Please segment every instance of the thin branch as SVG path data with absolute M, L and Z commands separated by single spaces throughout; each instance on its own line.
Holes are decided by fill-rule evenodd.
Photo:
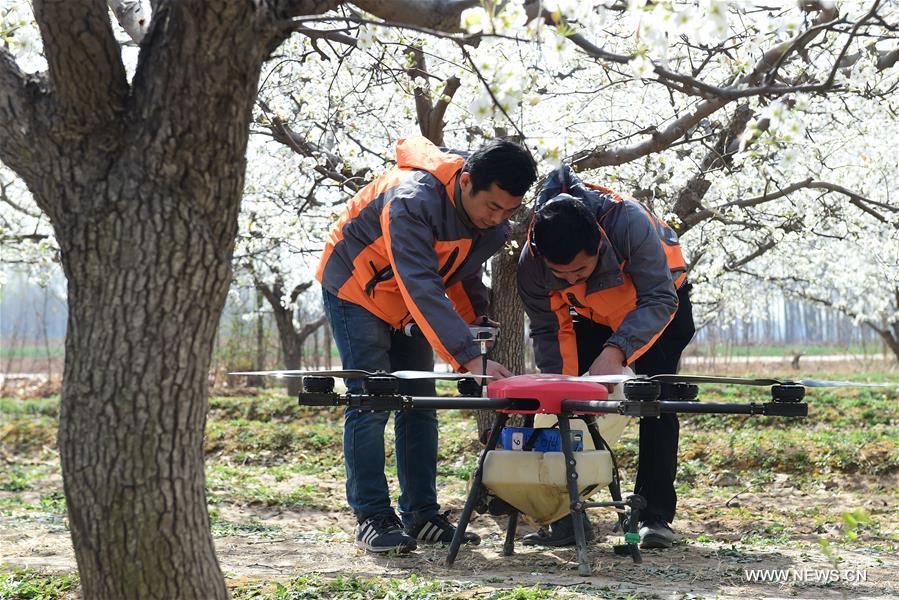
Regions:
M 727 271 L 737 271 L 742 267 L 775 247 L 776 243 L 773 239 L 768 239 L 763 243 L 759 244 L 754 251 L 740 259 L 730 262 L 723 267 Z
M 459 47 L 470 66 L 488 93 L 493 103 L 501 112 L 517 133 L 518 139 L 522 144 L 527 138 L 524 133 L 511 117 L 496 97 L 488 82 L 476 65 L 470 54 L 464 46 L 460 44 Z
M 325 157 L 325 165 L 317 164 L 313 169 L 320 174 L 342 185 L 355 192 L 363 187 L 368 169 L 363 169 L 353 172 L 343 166 L 343 162 L 340 157 L 306 140 L 279 117 L 273 113 L 264 101 L 259 100 L 258 104 L 268 118 L 270 123 L 269 128 L 275 140 L 287 146 L 298 155 L 317 159 L 321 157 Z
M 767 51 L 754 67 L 753 71 L 728 88 L 721 88 L 700 82 L 692 77 L 677 75 L 673 79 L 707 92 L 711 97 L 698 104 L 691 113 L 683 115 L 660 130 L 654 129 L 650 138 L 631 145 L 612 149 L 600 148 L 577 153 L 570 161 L 575 170 L 595 169 L 600 167 L 619 165 L 667 148 L 703 119 L 715 112 L 730 102 L 739 97 L 769 93 L 771 86 L 756 86 L 766 72 L 777 63 L 785 52 L 796 46 L 800 37 L 803 44 L 807 44 L 824 29 L 816 29 L 811 37 L 806 31 L 794 38 L 793 42 L 783 43 Z M 815 22 L 815 26 L 833 21 L 836 14 L 835 9 L 821 12 Z M 588 42 L 576 34 L 570 39 L 590 53 Z M 613 62 L 631 59 L 622 55 L 612 55 Z M 602 51 L 601 58 L 608 59 L 609 52 Z M 662 75 L 671 78 L 673 73 L 665 71 Z M 792 86 L 789 91 L 794 91 L 803 86 Z
M 37 219 L 41 217 L 41 214 L 32 212 L 12 200 L 7 193 L 7 189 L 11 184 L 0 185 L 0 201 L 8 205 L 18 212 L 22 213 L 32 218 Z
M 879 221 L 884 223 L 889 222 L 886 218 L 868 205 L 877 205 L 893 212 L 899 212 L 899 207 L 894 207 L 873 201 L 850 190 L 840 185 L 822 181 L 817 181 L 810 177 L 802 181 L 795 183 L 773 192 L 750 198 L 729 202 L 711 209 L 707 209 L 693 214 L 689 219 L 691 227 L 704 220 L 715 217 L 724 209 L 731 207 L 750 208 L 785 197 L 801 189 L 819 189 L 842 194 L 849 198 L 849 202 L 864 212 L 872 216 Z M 895 227 L 899 228 L 899 224 L 894 224 Z

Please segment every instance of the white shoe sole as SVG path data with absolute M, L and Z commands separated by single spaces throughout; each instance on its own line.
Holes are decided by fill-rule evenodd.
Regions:
M 403 554 L 408 553 L 416 549 L 416 547 L 405 544 L 401 544 L 396 546 L 373 546 L 365 543 L 360 540 L 355 540 L 355 545 L 360 548 L 368 552 L 379 554 L 380 553 L 387 553 L 394 552 L 398 554 Z

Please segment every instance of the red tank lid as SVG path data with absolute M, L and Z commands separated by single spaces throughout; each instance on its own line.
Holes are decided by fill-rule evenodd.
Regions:
M 561 401 L 566 400 L 608 400 L 608 390 L 604 384 L 586 381 L 571 376 L 550 374 L 529 374 L 492 381 L 486 386 L 489 398 L 535 398 L 540 402 L 540 406 L 537 410 L 524 411 L 518 410 L 506 412 L 525 414 L 543 413 L 550 414 L 559 414 L 561 410 Z

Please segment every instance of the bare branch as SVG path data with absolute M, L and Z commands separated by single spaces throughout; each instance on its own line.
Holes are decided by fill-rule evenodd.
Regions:
M 26 157 L 34 153 L 36 138 L 34 131 L 36 123 L 38 107 L 45 98 L 45 81 L 40 77 L 27 75 L 21 71 L 10 52 L 0 44 L 0 133 L 0 160 L 22 176 L 28 164 Z
M 895 65 L 898 60 L 899 62 L 899 48 L 898 48 L 891 51 L 880 53 L 876 62 L 876 66 L 878 70 L 884 70 L 890 68 Z
M 673 211 L 681 222 L 677 228 L 678 233 L 682 234 L 692 227 L 692 218 L 695 213 L 702 211 L 702 200 L 712 183 L 705 176 L 710 171 L 723 168 L 729 168 L 732 163 L 733 157 L 739 147 L 738 140 L 755 112 L 746 104 L 737 107 L 728 126 L 721 131 L 715 145 L 705 156 L 700 166 L 700 172 L 688 181 L 680 191 L 673 207 Z
M 622 148 L 589 150 L 576 154 L 570 162 L 576 170 L 594 169 L 605 166 L 619 165 L 669 147 L 702 120 L 735 99 L 744 96 L 770 93 L 772 86 L 757 86 L 765 74 L 778 63 L 786 52 L 809 43 L 825 29 L 817 26 L 836 20 L 836 10 L 821 11 L 812 29 L 802 33 L 790 42 L 780 44 L 766 52 L 756 64 L 753 71 L 728 88 L 721 88 L 702 83 L 694 78 L 656 69 L 656 74 L 702 90 L 711 97 L 699 103 L 691 112 L 680 117 L 661 130 L 654 129 L 649 139 Z M 572 40 L 583 48 L 589 48 L 583 39 L 572 35 Z M 613 55 L 614 61 L 630 60 L 631 57 Z M 794 91 L 803 86 L 793 86 L 788 91 Z M 608 52 L 603 52 L 602 58 L 607 59 Z
M 440 31 L 455 32 L 460 31 L 460 18 L 463 10 L 481 5 L 480 0 L 354 0 L 353 4 L 369 13 L 387 21 L 391 21 Z
M 435 103 L 431 94 L 422 86 L 417 86 L 414 90 L 414 94 L 417 116 L 421 133 L 437 146 L 443 146 L 443 134 L 445 125 L 443 118 L 451 100 L 461 83 L 458 77 L 452 76 L 446 80 L 443 92 Z M 426 59 L 420 47 L 414 45 L 405 52 L 411 56 L 415 67 L 408 69 L 409 78 L 426 80 L 431 76 L 427 70 Z
M 368 169 L 363 169 L 354 172 L 345 167 L 340 157 L 305 139 L 280 118 L 272 112 L 266 103 L 260 100 L 258 104 L 266 114 L 270 123 L 269 128 L 275 140 L 287 146 L 298 155 L 318 159 L 322 157 L 326 160 L 324 165 L 318 164 L 314 167 L 315 171 L 355 192 L 363 187 Z
M 281 19 L 287 19 L 295 16 L 322 14 L 339 6 L 345 0 L 264 0 L 270 13 Z
M 768 239 L 757 246 L 756 250 L 745 256 L 737 260 L 728 262 L 724 267 L 725 270 L 730 271 L 737 271 L 742 267 L 765 253 L 775 247 L 776 243 L 773 239 Z
M 34 11 L 42 36 L 54 96 L 67 119 L 66 127 L 70 131 L 82 133 L 119 119 L 129 91 L 120 48 L 113 34 L 106 3 L 102 0 L 35 0 Z
M 328 321 L 324 315 L 318 319 L 303 326 L 297 334 L 297 338 L 301 343 L 323 325 Z
M 883 215 L 872 209 L 870 205 L 879 206 L 893 212 L 899 212 L 899 207 L 895 207 L 871 200 L 837 184 L 821 181 L 817 181 L 810 177 L 802 181 L 795 183 L 773 192 L 750 198 L 728 202 L 712 209 L 705 209 L 690 216 L 687 220 L 690 227 L 694 226 L 704 220 L 717 217 L 722 210 L 730 207 L 749 208 L 782 198 L 802 189 L 818 189 L 843 194 L 849 198 L 849 202 L 864 212 L 872 216 L 879 221 L 884 223 L 888 221 Z M 895 227 L 899 228 L 899 224 L 894 224 Z
M 309 281 L 295 286 L 290 295 L 290 302 L 294 303 L 300 295 L 311 287 L 314 281 Z
M 701 121 L 727 104 L 729 100 L 721 98 L 702 102 L 690 113 L 684 115 L 669 124 L 662 130 L 654 129 L 649 139 L 631 145 L 619 148 L 586 150 L 577 154 L 570 161 L 573 168 L 578 171 L 623 164 L 644 156 L 661 151 L 668 147 L 683 136 Z
M 10 187 L 11 183 L 4 185 L 0 184 L 0 201 L 8 205 L 15 210 L 29 217 L 37 219 L 41 217 L 40 213 L 36 213 L 29 210 L 12 200 L 7 192 L 8 187 Z
M 336 42 L 353 47 L 357 46 L 357 39 L 340 31 L 323 30 L 305 27 L 297 27 L 292 30 L 306 36 L 313 40 L 313 46 L 315 40 L 324 39 Z

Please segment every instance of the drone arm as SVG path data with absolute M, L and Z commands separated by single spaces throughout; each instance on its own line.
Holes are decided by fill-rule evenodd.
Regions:
M 300 393 L 298 399 L 299 405 L 324 407 L 353 406 L 365 410 L 389 411 L 406 410 L 444 410 L 448 409 L 471 410 L 507 410 L 516 408 L 533 410 L 538 404 L 536 400 L 529 399 L 460 397 L 422 397 L 387 394 L 382 395 L 321 393 Z
M 609 401 L 565 400 L 562 404 L 562 411 L 578 414 L 617 414 L 636 417 L 657 417 L 661 414 L 680 414 L 684 413 L 701 414 L 739 414 L 795 417 L 808 415 L 808 404 L 796 402 L 742 403 L 710 403 L 690 401 L 672 401 L 664 400 L 658 401 L 622 400 Z

